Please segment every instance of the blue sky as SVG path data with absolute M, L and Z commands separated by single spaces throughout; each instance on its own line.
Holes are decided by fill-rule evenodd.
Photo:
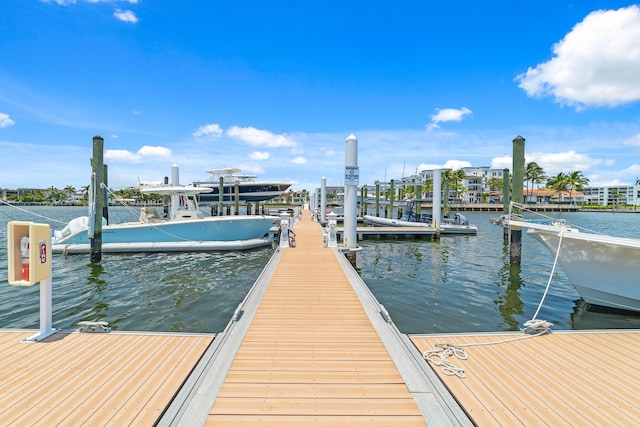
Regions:
M 640 172 L 640 6 L 621 1 L 400 1 L 301 1 L 37 0 L 3 0 L 0 24 L 0 188 L 84 186 L 89 182 L 93 135 L 105 138 L 105 161 L 109 166 L 109 185 L 114 188 L 133 186 L 139 181 L 160 181 L 177 163 L 183 184 L 209 177 L 205 170 L 236 167 L 265 179 L 291 181 L 294 189 L 315 189 L 324 175 L 329 185 L 342 185 L 345 139 L 351 134 L 357 135 L 361 185 L 403 176 L 436 167 L 486 166 L 500 168 L 511 167 L 512 140 L 519 134 L 526 138 L 526 161 L 537 161 L 548 174 L 581 170 L 593 185 L 634 184 Z

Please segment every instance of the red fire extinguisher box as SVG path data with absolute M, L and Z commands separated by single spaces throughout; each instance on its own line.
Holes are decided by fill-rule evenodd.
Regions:
M 51 277 L 51 241 L 50 226 L 46 224 L 39 224 L 31 222 L 11 221 L 8 225 L 8 280 L 10 285 L 29 286 Z

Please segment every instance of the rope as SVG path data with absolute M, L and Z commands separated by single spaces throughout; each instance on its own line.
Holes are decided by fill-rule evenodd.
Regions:
M 62 224 L 66 224 L 66 222 L 42 215 L 23 209 L 17 206 L 7 202 L 3 200 L 0 200 L 0 203 L 18 210 L 31 215 L 37 217 L 44 219 L 51 222 L 54 222 Z M 11 218 L 8 214 L 7 216 Z
M 460 378 L 465 378 L 465 370 L 452 364 L 446 359 L 451 356 L 455 356 L 459 360 L 466 360 L 468 355 L 464 348 L 469 347 L 475 347 L 502 344 L 527 339 L 543 335 L 550 331 L 549 326 L 533 334 L 520 336 L 502 340 L 481 343 L 457 344 L 439 343 L 435 345 L 433 349 L 423 352 L 423 358 L 437 366 L 442 366 L 442 372 L 447 375 L 453 376 L 454 375 Z M 539 321 L 545 323 L 550 326 L 549 322 Z
M 557 264 L 565 228 L 561 227 L 557 250 L 552 269 L 544 292 L 540 302 L 534 315 L 531 319 L 522 324 L 526 327 L 521 329 L 521 332 L 526 335 L 503 340 L 484 343 L 462 344 L 455 345 L 451 344 L 436 344 L 433 349 L 424 352 L 423 357 L 436 366 L 442 366 L 442 372 L 447 375 L 454 375 L 460 378 L 465 378 L 464 369 L 457 367 L 447 360 L 448 357 L 455 356 L 459 360 L 465 360 L 469 357 L 463 347 L 491 345 L 506 343 L 540 336 L 551 331 L 552 323 L 536 318 L 540 311 L 549 289 Z
M 531 325 L 535 325 L 536 318 L 540 310 L 548 292 L 557 264 L 561 247 L 564 232 L 565 228 L 561 228 L 558 245 L 554 261 L 544 293 L 536 311 L 532 319 L 524 323 L 525 326 L 529 326 L 528 323 L 531 323 Z

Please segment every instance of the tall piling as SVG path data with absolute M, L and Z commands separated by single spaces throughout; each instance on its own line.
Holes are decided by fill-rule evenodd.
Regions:
M 224 180 L 223 176 L 219 176 L 219 187 L 218 208 L 218 215 L 221 216 L 224 214 L 223 204 L 224 202 Z
M 358 143 L 358 139 L 352 133 L 345 141 L 345 184 L 343 232 L 343 246 L 348 249 L 347 256 L 351 263 L 355 265 L 355 252 L 350 251 L 357 247 L 357 190 L 359 183 L 359 170 L 357 157 Z
M 102 238 L 102 221 L 104 205 L 104 176 L 105 170 L 103 157 L 104 147 L 104 139 L 98 135 L 93 137 L 93 147 L 91 163 L 92 169 L 92 182 L 91 189 L 93 196 L 92 217 L 93 225 L 90 229 L 91 232 L 89 236 L 90 242 L 90 262 L 98 264 L 101 260 Z
M 524 171 L 525 155 L 524 157 L 525 147 L 525 138 L 519 135 L 513 141 L 513 149 L 512 172 L 513 176 L 511 186 L 512 201 L 519 204 L 523 203 Z M 513 265 L 521 265 L 521 254 L 522 232 L 521 227 L 510 226 L 510 238 L 509 242 L 510 252 L 510 263 Z M 511 210 L 512 214 L 521 214 L 521 209 L 518 207 Z
M 392 179 L 390 180 L 389 197 L 389 208 L 388 217 L 389 219 L 393 219 L 393 215 L 394 197 L 394 180 Z
M 441 201 L 442 197 L 441 193 L 442 181 L 442 174 L 441 170 L 437 169 L 433 171 L 433 187 L 432 210 L 432 226 L 435 231 L 435 240 L 440 238 L 441 210 Z
M 503 170 L 503 215 L 509 215 L 509 204 L 511 198 L 510 189 L 510 176 L 509 169 L 505 168 Z M 503 236 L 504 240 L 509 239 L 509 227 L 503 227 Z

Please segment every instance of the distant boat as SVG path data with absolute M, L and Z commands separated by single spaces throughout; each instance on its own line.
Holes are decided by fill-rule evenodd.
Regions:
M 406 227 L 412 227 L 433 228 L 433 219 L 431 213 L 417 213 L 417 207 L 421 200 L 410 200 L 406 202 L 406 207 L 400 219 L 392 219 L 366 215 L 363 216 L 364 222 L 375 226 Z M 457 213 L 449 213 L 444 215 L 439 225 L 439 231 L 444 234 L 476 234 L 478 230 L 475 225 L 470 225 L 464 215 Z
M 258 181 L 256 175 L 234 175 L 242 171 L 237 168 L 211 170 L 206 171 L 214 176 L 208 181 L 198 181 L 193 183 L 193 186 L 209 188 L 213 191 L 203 193 L 198 195 L 198 201 L 202 204 L 211 204 L 219 202 L 219 188 L 220 190 L 219 178 L 222 177 L 223 181 L 223 202 L 230 202 L 235 201 L 235 188 L 237 183 L 239 201 L 249 201 L 253 202 L 270 200 L 283 194 L 292 185 L 291 183 L 267 181 Z
M 565 274 L 576 290 L 587 303 L 592 305 L 632 311 L 640 311 L 640 239 L 615 237 L 600 234 L 581 232 L 564 221 L 553 221 L 546 223 L 540 223 L 516 220 L 509 220 L 509 225 L 528 229 L 526 234 L 535 238 L 544 244 L 551 253 L 555 255 L 560 247 L 557 259 Z
M 211 250 L 240 250 L 267 245 L 272 242 L 267 236 L 272 226 L 277 223 L 280 217 L 260 215 L 245 215 L 206 217 L 199 211 L 197 201 L 195 196 L 211 189 L 190 186 L 166 185 L 150 187 L 143 186 L 139 189 L 143 193 L 170 196 L 169 211 L 165 218 L 155 207 L 142 207 L 138 222 L 102 225 L 102 252 L 149 252 Z M 53 253 L 88 253 L 90 249 L 90 241 L 88 234 L 90 226 L 90 217 L 84 216 L 72 220 L 61 230 L 54 232 L 52 247 Z

